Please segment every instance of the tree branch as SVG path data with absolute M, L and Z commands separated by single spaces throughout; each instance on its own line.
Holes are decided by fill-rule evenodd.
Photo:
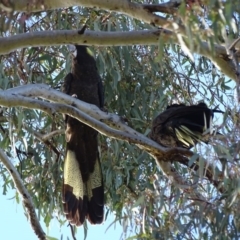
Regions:
M 159 12 L 171 14 L 175 14 L 177 12 L 177 8 L 180 6 L 180 2 L 168 1 L 168 2 L 157 4 L 142 4 L 144 9 L 145 9 L 151 12 Z
M 173 32 L 161 29 L 155 29 L 153 30 L 148 30 L 124 32 L 109 32 L 97 31 L 85 30 L 84 34 L 79 34 L 77 30 L 58 30 L 50 31 L 32 32 L 14 35 L 9 37 L 0 38 L 0 54 L 7 54 L 19 48 L 44 46 L 48 46 L 68 44 L 74 44 L 102 46 L 123 46 L 142 45 L 147 44 L 158 45 L 160 35 L 164 42 L 169 42 L 170 38 L 174 37 Z
M 167 158 L 174 153 L 177 154 L 183 154 L 188 156 L 192 156 L 193 152 L 180 148 L 165 148 L 131 128 L 123 122 L 122 118 L 115 114 L 102 111 L 96 106 L 82 101 L 56 90 L 52 89 L 47 84 L 30 84 L 13 88 L 0 92 L 0 105 L 8 106 L 9 107 L 20 106 L 32 109 L 39 109 L 46 112 L 51 116 L 57 112 L 67 114 L 90 126 L 105 135 L 114 138 L 131 142 L 159 157 L 164 157 L 160 154 L 165 154 Z M 32 99 L 32 97 L 38 97 L 49 101 L 56 102 L 56 104 L 52 104 L 48 102 Z M 31 108 L 30 100 L 33 105 Z M 58 104 L 63 103 L 65 104 Z
M 198 194 L 196 186 L 188 183 L 173 167 L 171 163 L 173 156 L 182 155 L 190 157 L 194 154 L 186 149 L 176 148 L 169 149 L 161 146 L 150 139 L 132 129 L 124 123 L 120 117 L 114 114 L 104 112 L 94 105 L 86 103 L 63 93 L 52 89 L 46 85 L 42 84 L 30 84 L 28 85 L 22 86 L 6 90 L 0 92 L 0 104 L 6 107 L 18 107 L 16 106 L 26 107 L 32 109 L 39 109 L 46 112 L 51 115 L 57 112 L 67 114 L 90 126 L 106 136 L 126 141 L 135 144 L 142 149 L 148 152 L 156 161 L 166 176 L 173 182 L 178 185 L 184 192 L 188 192 L 192 198 L 201 201 L 205 204 L 207 202 L 203 197 Z M 47 102 L 32 98 L 35 97 L 39 97 L 45 100 L 51 101 L 53 102 Z
M 22 86 L 6 90 L 0 92 L 0 105 L 8 107 L 15 107 L 19 106 L 31 109 L 39 109 L 51 115 L 57 112 L 67 114 L 92 127 L 104 135 L 136 144 L 137 146 L 146 151 L 157 160 L 162 162 L 158 164 L 164 169 L 164 165 L 166 165 L 166 173 L 169 169 L 169 162 L 165 161 L 172 154 L 192 155 L 193 153 L 185 149 L 177 148 L 168 149 L 159 145 L 155 142 L 140 133 L 139 133 L 128 126 L 122 121 L 120 117 L 114 114 L 104 112 L 94 105 L 86 103 L 61 92 L 52 89 L 46 85 L 42 84 L 30 84 L 28 85 Z M 39 97 L 56 102 L 57 103 L 52 103 L 35 99 L 31 97 Z M 62 103 L 67 103 L 68 105 Z
M 58 160 L 60 154 L 61 154 L 58 149 L 54 146 L 55 145 L 51 143 L 48 139 L 53 137 L 53 136 L 58 134 L 62 134 L 65 132 L 62 130 L 57 130 L 53 132 L 51 132 L 48 134 L 43 135 L 36 131 L 35 131 L 27 126 L 25 125 L 27 124 L 23 124 L 23 128 L 32 134 L 40 141 L 44 144 L 51 150 L 56 154 Z
M 60 45 L 69 43 L 85 45 L 106 46 L 126 46 L 150 44 L 153 45 L 158 45 L 160 39 L 166 43 L 173 42 L 179 45 L 178 40 L 174 32 L 162 29 L 149 30 L 125 32 L 98 32 L 87 30 L 82 34 L 78 34 L 78 30 L 64 30 L 48 31 L 36 32 L 20 34 L 4 38 L 0 38 L 0 54 L 6 54 L 19 48 L 30 47 Z M 202 42 L 195 45 L 193 51 L 210 59 L 221 71 L 232 79 L 236 80 L 235 66 L 231 59 L 229 58 L 225 47 L 220 45 L 214 45 L 214 51 L 212 51 L 208 43 Z
M 0 92 L 0 104 L 4 106 L 11 107 L 20 106 L 35 109 L 39 109 L 46 112 L 50 115 L 59 112 L 69 115 L 90 126 L 105 135 L 114 138 L 127 141 L 135 144 L 142 149 L 146 151 L 153 157 L 166 175 L 170 178 L 175 179 L 176 182 L 179 182 L 179 176 L 171 165 L 171 161 L 176 160 L 175 158 L 180 154 L 184 156 L 191 157 L 194 153 L 188 150 L 179 148 L 173 148 L 171 149 L 165 148 L 126 125 L 118 115 L 101 111 L 96 105 L 89 104 L 58 91 L 55 90 L 44 84 L 30 84 L 28 85 L 22 86 L 10 89 Z M 35 99 L 32 98 L 37 97 L 56 103 L 52 103 Z M 213 176 L 208 171 L 208 176 Z M 213 174 L 213 171 L 210 172 Z
M 47 141 L 49 139 L 53 138 L 53 137 L 64 133 L 64 130 L 62 129 L 58 129 L 60 130 L 55 130 L 49 133 L 45 134 L 41 136 L 43 141 Z
M 0 158 L 2 162 L 7 169 L 10 174 L 11 175 L 14 182 L 16 188 L 22 197 L 23 201 L 23 203 L 28 213 L 29 218 L 31 223 L 31 225 L 35 233 L 38 237 L 39 239 L 44 240 L 46 239 L 46 236 L 42 229 L 36 214 L 32 200 L 27 190 L 22 182 L 21 178 L 19 174 L 11 162 L 8 158 L 6 154 L 4 153 L 2 149 L 0 149 Z
M 19 11 L 34 12 L 46 10 L 64 8 L 74 6 L 80 6 L 93 8 L 97 8 L 108 11 L 119 12 L 126 15 L 139 20 L 150 24 L 156 26 L 164 26 L 164 28 L 170 30 L 175 30 L 172 24 L 173 22 L 153 13 L 150 11 L 144 8 L 144 5 L 126 0 L 110 0 L 112 1 L 106 0 L 70 0 L 66 1 L 64 0 L 60 0 L 44 1 L 44 3 L 41 1 L 34 2 L 30 5 L 28 0 L 16 0 L 12 1 L 12 5 L 8 4 L 9 5 L 5 4 L 4 8 L 8 8 L 12 11 Z M 184 35 L 185 34 L 185 30 L 183 26 L 179 26 L 179 32 Z
M 210 182 L 214 185 L 216 189 L 222 193 L 226 192 L 222 185 L 223 177 L 224 177 L 224 173 L 222 171 L 221 172 L 217 166 L 213 166 L 213 164 L 209 162 L 208 163 L 205 159 L 201 159 L 201 161 L 204 161 L 204 165 L 203 168 L 204 174 L 209 181 Z M 189 167 L 195 171 L 198 171 L 199 169 L 199 156 L 196 160 L 190 167 L 189 164 L 189 159 L 185 157 L 181 156 L 181 157 L 176 156 L 178 157 L 174 160 L 186 166 L 187 167 Z M 217 181 L 216 179 L 217 176 Z
M 30 84 L 20 87 L 14 88 L 4 91 L 0 91 L 0 105 L 8 107 L 15 107 L 20 106 L 25 108 L 34 109 L 38 109 L 43 111 L 47 113 L 51 116 L 57 112 L 67 114 L 90 126 L 105 135 L 114 138 L 123 140 L 137 144 L 148 151 L 152 152 L 157 151 L 161 153 L 168 152 L 166 148 L 162 147 L 155 142 L 141 134 L 132 129 L 123 123 L 120 117 L 116 115 L 104 112 L 94 105 L 86 103 L 63 93 L 52 89 L 46 85 L 42 84 Z M 63 100 L 67 101 L 69 105 L 57 103 L 51 103 L 31 98 L 33 97 L 39 97 L 57 102 L 63 102 Z M 19 94 L 25 88 L 28 92 L 30 90 L 29 94 L 31 97 L 26 97 Z M 115 130 L 104 123 L 111 123 L 111 125 L 116 126 Z M 92 114 L 96 119 L 91 116 Z M 117 122 L 114 122 L 116 118 Z M 116 129 L 122 129 L 120 131 Z M 73 107 L 73 105 L 77 107 Z M 75 108 L 78 107 L 79 109 Z

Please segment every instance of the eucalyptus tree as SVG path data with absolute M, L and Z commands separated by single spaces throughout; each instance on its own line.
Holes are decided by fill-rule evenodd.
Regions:
M 239 235 L 240 219 L 238 211 L 239 207 L 239 131 L 240 127 L 239 110 L 240 95 L 239 86 L 240 78 L 239 55 L 240 43 L 239 39 L 240 7 L 236 1 L 154 1 L 101 0 L 37 1 L 23 1 L 1 2 L 0 44 L 1 62 L 0 84 L 1 128 L 0 174 L 3 181 L 3 194 L 7 194 L 8 188 L 16 187 L 16 200 L 19 201 L 19 193 L 28 212 L 31 224 L 40 239 L 46 239 L 45 229 L 56 215 L 60 225 L 67 222 L 63 214 L 61 199 L 62 174 L 65 142 L 63 114 L 68 114 L 99 131 L 100 151 L 105 193 L 105 218 L 114 211 L 116 221 L 123 225 L 124 239 L 130 237 L 138 239 L 216 239 L 224 236 L 228 239 L 237 239 Z M 159 145 L 147 137 L 151 127 L 152 120 L 169 105 L 175 103 L 196 104 L 203 101 L 212 109 L 217 108 L 224 112 L 223 117 L 215 117 L 216 130 L 221 134 L 212 138 L 208 145 L 202 144 L 190 150 L 179 148 L 167 148 Z M 88 45 L 95 54 L 98 70 L 104 83 L 105 99 L 104 111 L 59 92 L 65 76 L 70 71 L 72 58 L 67 47 L 68 44 Z M 43 217 L 46 226 L 39 226 L 39 216 Z M 78 33 L 85 24 L 87 28 L 83 34 Z

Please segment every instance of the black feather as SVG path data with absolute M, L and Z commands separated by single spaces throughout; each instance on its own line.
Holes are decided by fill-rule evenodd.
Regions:
M 103 181 L 98 150 L 98 142 L 97 138 L 98 132 L 90 127 L 69 116 L 65 116 L 66 130 L 65 132 L 67 145 L 66 156 L 64 164 L 63 200 L 64 212 L 70 223 L 79 226 L 87 219 L 93 224 L 98 224 L 103 221 L 104 211 L 104 194 Z M 72 72 L 66 75 L 62 89 L 65 93 L 84 101 L 95 105 L 102 108 L 104 103 L 102 82 L 97 70 L 96 63 L 94 58 L 86 47 L 77 45 L 76 47 L 77 53 L 76 57 L 73 60 Z
M 207 143 L 212 133 L 211 131 L 214 112 L 218 112 L 223 113 L 222 111 L 214 109 L 209 109 L 205 103 L 200 103 L 196 105 L 188 106 L 181 104 L 175 104 L 168 106 L 166 110 L 160 114 L 153 120 L 152 127 L 149 137 L 163 146 L 168 147 L 181 147 L 189 149 L 197 143 L 201 141 Z

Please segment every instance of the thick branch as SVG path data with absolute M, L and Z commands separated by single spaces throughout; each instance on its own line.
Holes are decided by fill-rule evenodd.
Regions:
M 63 0 L 41 1 L 34 2 L 30 5 L 28 0 L 16 0 L 12 2 L 12 6 L 6 4 L 5 7 L 9 7 L 12 11 L 22 11 L 33 12 L 53 9 L 64 8 L 74 6 L 79 6 L 97 8 L 104 10 L 118 12 L 125 14 L 131 17 L 159 27 L 161 26 L 169 30 L 175 30 L 172 24 L 173 22 L 153 13 L 145 8 L 144 9 L 144 5 L 129 1 L 130 0 L 110 0 L 112 1 L 106 0 Z M 180 26 L 178 31 L 184 35 L 185 31 L 184 27 Z
M 38 237 L 39 239 L 44 240 L 46 239 L 46 236 L 43 230 L 42 229 L 38 219 L 36 213 L 34 209 L 34 206 L 32 202 L 31 197 L 28 192 L 23 183 L 22 182 L 21 178 L 17 171 L 10 161 L 5 153 L 0 148 L 0 158 L 2 162 L 9 172 L 12 177 L 13 180 L 16 188 L 22 197 L 23 201 L 23 203 L 28 213 L 29 218 L 31 223 L 31 225 L 35 233 Z
M 171 165 L 172 156 L 176 156 L 179 154 L 192 157 L 193 153 L 185 149 L 177 148 L 169 149 L 162 147 L 153 141 L 132 129 L 123 122 L 119 116 L 110 113 L 102 112 L 98 107 L 84 102 L 58 91 L 54 90 L 43 84 L 31 84 L 19 87 L 0 92 L 0 104 L 7 107 L 18 106 L 43 110 L 50 114 L 58 112 L 67 114 L 90 126 L 105 135 L 114 138 L 127 141 L 135 144 L 155 158 L 156 161 L 163 171 L 172 181 L 182 185 L 183 191 L 187 188 L 193 198 L 197 198 L 203 201 L 201 197 L 197 195 L 196 189 L 189 185 L 175 170 Z M 37 97 L 56 102 L 52 103 L 35 99 L 31 97 Z
M 86 30 L 84 34 L 78 34 L 78 31 L 73 30 L 46 31 L 20 34 L 4 38 L 0 38 L 0 54 L 6 54 L 18 48 L 42 46 L 60 45 L 69 43 L 86 45 L 107 46 L 125 46 L 150 44 L 153 45 L 158 45 L 160 37 L 165 44 L 171 41 L 177 44 L 179 44 L 175 34 L 171 31 L 160 29 L 155 30 L 134 31 L 128 32 L 95 32 Z M 235 67 L 231 59 L 229 59 L 226 50 L 226 48 L 220 45 L 214 45 L 214 51 L 211 50 L 209 45 L 205 42 L 202 42 L 195 46 L 193 51 L 210 59 L 215 65 L 219 67 L 221 71 L 232 79 L 236 79 L 235 71 Z
M 159 145 L 155 142 L 125 125 L 117 115 L 102 112 L 98 107 L 81 101 L 58 91 L 54 90 L 43 84 L 35 84 L 31 85 L 27 85 L 0 92 L 0 105 L 7 107 L 14 107 L 18 106 L 36 109 L 39 109 L 48 113 L 53 113 L 58 112 L 66 114 L 75 118 L 89 126 L 90 126 L 106 136 L 122 140 L 136 144 L 137 146 L 146 151 L 157 160 L 158 165 L 162 168 L 163 172 L 173 180 L 179 182 L 173 177 L 179 177 L 176 173 L 172 171 L 171 163 L 163 160 L 165 159 L 173 153 L 187 153 L 191 155 L 191 153 L 184 149 L 168 149 Z M 68 105 L 57 103 L 48 103 L 28 97 L 24 97 L 27 95 L 33 97 L 39 97 L 57 102 L 68 102 Z M 109 123 L 116 128 L 111 128 L 103 122 Z M 72 107 L 76 105 L 79 109 Z M 87 112 L 86 113 L 79 110 L 80 109 Z M 34 107 L 30 107 L 32 103 Z M 90 116 L 93 115 L 96 119 Z M 24 96 L 22 97 L 21 92 Z
M 96 46 L 126 46 L 150 44 L 151 45 L 157 45 L 159 42 L 159 37 L 161 36 L 164 42 L 168 42 L 170 38 L 174 36 L 171 31 L 160 29 L 156 29 L 154 30 L 133 31 L 127 32 L 109 32 L 95 31 L 85 30 L 84 34 L 78 34 L 78 30 L 61 30 L 49 31 L 33 32 L 21 34 L 14 35 L 9 37 L 0 38 L 0 54 L 7 54 L 19 48 L 43 46 L 48 46 L 68 44 L 76 44 Z
M 159 157 L 165 155 L 167 156 L 173 153 L 177 154 L 178 153 L 192 155 L 191 151 L 179 148 L 170 149 L 162 147 L 155 142 L 134 130 L 125 124 L 119 116 L 111 113 L 107 113 L 102 111 L 97 107 L 95 105 L 89 104 L 58 91 L 52 89 L 44 84 L 31 84 L 22 86 L 6 90 L 0 92 L 0 105 L 8 107 L 15 107 L 19 106 L 31 109 L 39 109 L 51 115 L 57 112 L 67 114 L 90 126 L 105 135 L 110 137 L 127 141 L 138 145 L 140 148 L 145 150 L 152 155 L 156 155 Z M 31 98 L 34 97 L 39 97 L 56 102 L 57 103 L 51 103 Z M 66 103 L 69 105 L 63 104 L 59 103 Z
M 29 108 L 36 108 L 46 112 L 50 115 L 59 112 L 67 114 L 81 121 L 107 136 L 118 139 L 127 141 L 135 144 L 155 158 L 158 164 L 166 175 L 176 180 L 178 177 L 171 167 L 171 161 L 178 161 L 175 159 L 179 154 L 190 157 L 194 154 L 186 149 L 176 148 L 169 149 L 162 147 L 150 139 L 126 125 L 118 115 L 104 112 L 94 105 L 89 104 L 65 94 L 55 90 L 44 84 L 30 84 L 28 85 L 22 86 L 10 89 L 0 92 L 0 104 L 6 106 L 21 106 Z M 55 102 L 55 104 L 35 99 L 31 97 L 39 97 L 46 100 Z M 212 176 L 214 171 L 210 171 Z
M 5 91 L 0 91 L 0 105 L 7 107 L 15 107 L 20 106 L 25 108 L 34 109 L 38 109 L 43 111 L 47 113 L 51 116 L 57 112 L 67 114 L 90 126 L 105 135 L 114 138 L 123 140 L 137 144 L 146 150 L 152 152 L 157 151 L 161 153 L 168 152 L 166 148 L 160 146 L 155 142 L 151 140 L 143 135 L 135 131 L 123 123 L 117 115 L 106 113 L 102 111 L 94 105 L 83 102 L 77 99 L 60 92 L 52 89 L 42 84 L 34 84 L 22 87 L 19 87 Z M 32 89 L 36 89 L 35 95 L 33 90 L 31 96 L 37 95 L 40 97 L 58 102 L 62 102 L 62 99 L 68 99 L 69 105 L 48 102 L 30 98 L 31 97 L 25 97 L 20 95 L 18 89 L 24 90 L 24 87 L 29 90 Z M 119 126 L 121 131 L 112 128 L 108 126 L 104 123 L 104 117 L 108 123 L 109 122 L 115 126 Z M 72 106 L 71 105 L 81 106 L 79 108 L 82 110 L 87 112 L 85 113 Z M 90 116 L 90 111 L 96 118 L 96 119 Z M 41 90 L 36 88 L 40 86 L 44 86 Z M 114 122 L 113 118 L 118 120 L 118 122 Z M 58 96 L 62 96 L 59 99 Z
M 44 84 L 29 84 L 0 92 L 0 104 L 7 107 L 20 106 L 35 109 L 39 109 L 46 112 L 51 115 L 57 112 L 68 114 L 77 119 L 94 128 L 103 134 L 111 137 L 127 141 L 138 145 L 140 148 L 145 150 L 151 154 L 157 161 L 160 166 L 166 174 L 170 176 L 172 171 L 170 162 L 179 154 L 190 157 L 194 154 L 187 150 L 178 148 L 168 149 L 161 147 L 155 142 L 134 130 L 125 124 L 119 116 L 111 113 L 104 112 L 94 105 L 89 104 L 65 94 L 55 90 Z M 34 97 L 38 97 L 55 102 L 57 103 L 55 104 L 31 98 Z M 213 173 L 213 167 L 208 174 L 212 179 Z M 210 169 L 208 165 L 208 172 Z M 65 104 L 58 104 L 63 103 Z

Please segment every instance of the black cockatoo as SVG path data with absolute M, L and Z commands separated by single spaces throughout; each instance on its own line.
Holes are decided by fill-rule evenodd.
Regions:
M 98 142 L 97 138 L 98 132 L 90 127 L 67 115 L 65 117 L 66 128 L 65 132 L 66 140 L 66 154 L 64 164 L 64 175 L 62 196 L 63 202 L 64 212 L 70 223 L 79 226 L 83 224 L 86 218 L 92 224 L 98 224 L 102 223 L 104 216 L 104 191 L 102 174 L 98 150 Z M 97 70 L 95 59 L 88 48 L 84 46 L 76 45 L 76 55 L 73 59 L 72 70 L 65 78 L 62 88 L 63 92 L 84 101 L 95 105 L 103 109 L 103 91 L 102 82 Z
M 201 141 L 207 143 L 209 138 L 212 134 L 212 121 L 214 116 L 214 112 L 218 112 L 223 113 L 222 111 L 214 109 L 209 109 L 205 103 L 200 103 L 196 105 L 188 106 L 181 104 L 175 104 L 168 106 L 166 110 L 160 114 L 153 120 L 151 132 L 149 133 L 149 137 L 153 140 L 157 142 L 161 145 L 167 147 L 181 147 L 189 149 L 193 147 L 196 143 Z

